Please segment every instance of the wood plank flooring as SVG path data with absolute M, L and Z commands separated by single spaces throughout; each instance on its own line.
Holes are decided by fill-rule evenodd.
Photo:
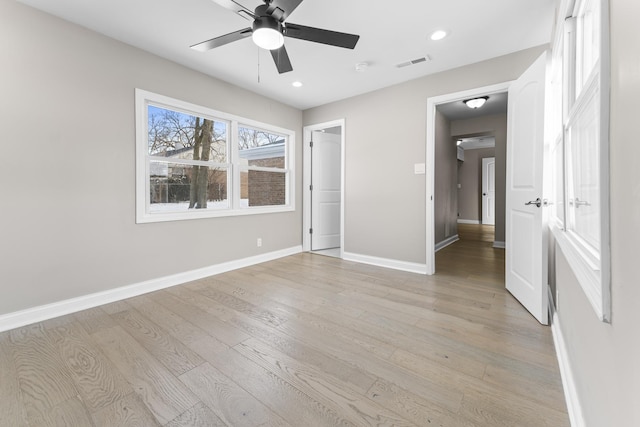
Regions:
M 484 226 L 459 225 L 460 241 L 436 253 L 437 274 L 431 277 L 363 265 L 318 255 L 300 254 L 24 327 L 0 334 L 0 424 L 11 426 L 384 426 L 569 426 L 550 328 L 541 326 L 504 289 L 504 250 L 492 248 L 493 228 Z

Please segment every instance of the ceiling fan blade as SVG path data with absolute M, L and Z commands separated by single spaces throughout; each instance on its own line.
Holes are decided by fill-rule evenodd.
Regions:
M 243 39 L 252 35 L 252 28 L 246 28 L 241 30 L 237 31 L 221 36 L 212 39 L 190 46 L 192 49 L 204 52 L 214 48 L 219 47 L 232 42 Z
M 350 49 L 354 49 L 360 37 L 361 36 L 351 34 L 338 32 L 299 25 L 298 24 L 286 23 L 284 33 L 285 36 L 298 39 L 335 46 Z
M 275 18 L 281 22 L 285 20 L 300 4 L 304 0 L 274 0 L 267 6 L 267 13 Z
M 255 17 L 252 10 L 245 7 L 236 1 L 234 0 L 211 0 L 215 3 L 221 6 L 238 14 L 244 18 L 252 21 Z
M 282 74 L 293 70 L 288 54 L 284 45 L 278 49 L 275 49 L 270 51 L 279 73 Z

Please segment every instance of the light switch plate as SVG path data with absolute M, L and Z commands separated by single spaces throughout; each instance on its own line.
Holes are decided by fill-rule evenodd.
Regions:
M 426 167 L 425 163 L 416 163 L 418 164 L 414 164 L 414 174 L 418 175 L 421 174 L 425 174 L 426 172 Z

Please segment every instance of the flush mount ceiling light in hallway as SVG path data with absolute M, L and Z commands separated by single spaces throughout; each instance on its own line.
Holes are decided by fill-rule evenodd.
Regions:
M 482 107 L 489 98 L 488 96 L 482 96 L 484 97 L 480 97 L 466 100 L 462 101 L 470 108 L 475 109 Z

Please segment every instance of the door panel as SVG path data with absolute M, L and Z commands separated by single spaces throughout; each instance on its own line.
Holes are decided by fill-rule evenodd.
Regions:
M 312 212 L 311 221 L 313 232 L 311 236 L 311 250 L 320 250 L 340 247 L 340 238 L 341 226 L 340 222 L 341 202 L 341 135 L 319 132 L 313 132 L 312 165 Z
M 495 158 L 482 158 L 482 224 L 489 225 L 495 225 Z
M 510 86 L 508 96 L 507 164 L 506 189 L 506 287 L 541 324 L 548 324 L 547 267 L 547 251 L 546 234 L 543 228 L 542 202 L 536 205 L 535 201 L 543 198 L 543 176 L 545 79 L 546 52 L 532 64 L 519 79 Z

